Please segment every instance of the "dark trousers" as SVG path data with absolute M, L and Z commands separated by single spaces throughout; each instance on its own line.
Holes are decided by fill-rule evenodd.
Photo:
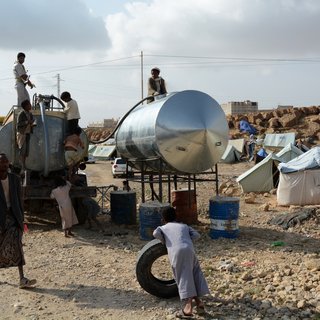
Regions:
M 67 125 L 68 126 L 67 129 L 67 134 L 70 135 L 74 133 L 76 128 L 78 127 L 78 125 L 79 119 L 70 119 L 72 120 L 68 120 Z

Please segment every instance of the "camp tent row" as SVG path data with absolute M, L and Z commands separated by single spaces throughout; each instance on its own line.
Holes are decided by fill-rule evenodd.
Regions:
M 248 170 L 239 176 L 236 181 L 241 185 L 243 192 L 268 192 L 273 189 L 277 187 L 279 180 L 279 174 L 278 165 L 281 163 L 285 163 L 303 154 L 304 153 L 290 142 L 287 146 L 275 154 L 271 153 L 264 159 Z
M 320 204 L 320 147 L 315 147 L 286 163 L 280 163 L 279 166 L 280 175 L 279 184 L 277 190 L 277 201 L 279 205 L 311 205 Z
M 277 187 L 277 201 L 279 205 L 316 205 L 320 204 L 320 147 L 315 147 L 304 153 L 293 145 L 290 144 L 276 154 L 271 153 L 265 159 L 237 178 L 237 182 L 241 185 L 243 192 L 266 192 Z

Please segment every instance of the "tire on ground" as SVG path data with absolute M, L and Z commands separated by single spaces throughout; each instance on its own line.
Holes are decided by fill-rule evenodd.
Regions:
M 145 245 L 141 250 L 138 256 L 136 266 L 136 273 L 137 279 L 142 288 L 149 293 L 155 296 L 163 298 L 170 298 L 178 296 L 178 290 L 177 285 L 174 279 L 168 280 L 162 280 L 157 278 L 153 275 L 151 271 L 153 263 L 159 258 L 164 255 L 167 255 L 167 250 L 165 246 L 159 240 L 155 239 Z

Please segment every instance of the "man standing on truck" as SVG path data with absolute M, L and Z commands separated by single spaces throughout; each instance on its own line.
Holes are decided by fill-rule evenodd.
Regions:
M 22 245 L 22 238 L 24 227 L 24 213 L 21 198 L 21 183 L 19 177 L 16 175 L 8 172 L 9 166 L 9 161 L 5 153 L 0 153 L 0 232 L 0 268 L 18 267 L 20 279 L 19 288 L 28 288 L 32 286 L 36 283 L 36 280 L 30 280 L 24 276 L 23 266 L 25 263 Z
M 17 92 L 17 106 L 21 106 L 22 101 L 26 100 L 30 101 L 30 97 L 28 92 L 26 89 L 26 85 L 28 85 L 31 89 L 36 86 L 30 81 L 30 76 L 27 75 L 27 72 L 23 64 L 25 60 L 25 55 L 22 51 L 17 54 L 17 61 L 15 61 L 13 71 L 15 79 L 15 88 Z
M 65 103 L 65 107 L 64 111 L 66 114 L 67 119 L 68 123 L 68 127 L 67 130 L 69 135 L 71 135 L 75 133 L 75 129 L 78 127 L 78 123 L 80 118 L 80 115 L 78 106 L 77 102 L 73 99 L 71 98 L 71 94 L 68 92 L 63 92 L 60 97 Z

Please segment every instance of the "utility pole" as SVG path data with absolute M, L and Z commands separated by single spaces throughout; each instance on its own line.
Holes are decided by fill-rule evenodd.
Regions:
M 57 78 L 57 98 L 60 99 L 60 82 L 63 81 L 60 76 L 60 74 L 56 74 L 58 75 L 54 76 L 54 78 Z M 56 100 L 57 106 L 59 106 L 59 102 L 57 101 Z
M 144 84 L 143 81 L 144 83 L 143 78 L 143 51 L 141 51 L 141 100 L 144 98 L 143 85 Z
M 60 98 L 60 83 L 61 79 L 60 78 L 60 74 L 58 74 L 56 75 L 57 79 L 57 97 Z

